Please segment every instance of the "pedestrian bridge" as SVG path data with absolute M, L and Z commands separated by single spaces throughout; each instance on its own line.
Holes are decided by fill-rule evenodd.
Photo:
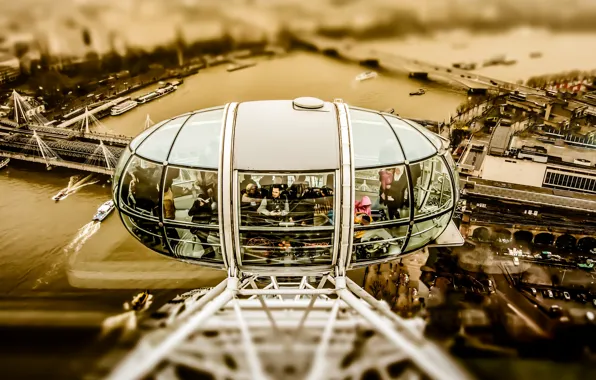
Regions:
M 46 164 L 47 168 L 56 167 L 61 167 L 94 173 L 110 175 L 113 175 L 115 169 L 111 168 L 111 169 L 88 164 L 62 160 L 60 159 L 45 159 L 41 157 L 30 155 L 21 154 L 3 151 L 0 151 L 0 157 L 4 157 L 24 161 Z
M 115 147 L 108 147 L 100 140 L 99 144 L 87 143 L 78 141 L 58 140 L 49 140 L 45 142 L 35 130 L 30 138 L 16 134 L 0 139 L 0 157 L 6 157 L 11 159 L 45 164 L 48 169 L 55 167 L 61 167 L 101 174 L 113 175 L 115 167 L 123 149 Z

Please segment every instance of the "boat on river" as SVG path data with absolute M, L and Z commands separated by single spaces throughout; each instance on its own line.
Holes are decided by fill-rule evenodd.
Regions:
M 174 92 L 177 88 L 178 87 L 171 84 L 168 84 L 150 93 L 142 96 L 136 99 L 137 104 L 144 104 L 157 99 L 170 93 Z
M 360 81 L 368 80 L 369 79 L 373 79 L 377 77 L 378 75 L 378 73 L 374 71 L 366 71 L 356 76 L 355 80 Z
M 95 215 L 94 215 L 92 220 L 101 222 L 102 221 L 114 210 L 115 206 L 113 201 L 112 200 L 108 200 L 99 207 Z
M 66 198 L 70 193 L 69 193 L 68 189 L 64 189 L 62 190 L 52 197 L 52 201 L 53 200 L 57 202 Z
M 414 92 L 410 92 L 409 96 L 418 96 L 423 95 L 425 94 L 425 90 L 421 88 L 419 90 Z
M 137 107 L 138 103 L 137 102 L 132 100 L 127 101 L 119 104 L 111 108 L 110 115 L 115 116 L 122 114 L 131 110 L 136 107 Z
M 236 63 L 228 65 L 227 69 L 225 69 L 229 72 L 231 72 L 243 69 L 252 67 L 256 65 L 256 63 L 252 62 L 247 62 L 243 63 Z
M 0 169 L 1 169 L 7 166 L 10 161 L 10 158 L 5 158 L 4 160 L 0 161 Z

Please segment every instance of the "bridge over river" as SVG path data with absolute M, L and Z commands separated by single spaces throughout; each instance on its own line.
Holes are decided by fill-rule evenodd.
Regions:
M 75 140 L 53 139 L 43 139 L 37 131 L 33 130 L 31 135 L 19 133 L 0 135 L 0 157 L 45 164 L 48 169 L 55 167 L 62 167 L 95 173 L 112 175 L 119 158 L 125 148 L 121 146 L 107 146 L 100 139 L 99 144 Z
M 293 38 L 296 43 L 328 55 L 372 66 L 376 66 L 390 70 L 406 72 L 412 77 L 426 78 L 430 77 L 460 84 L 471 92 L 486 91 L 490 89 L 510 91 L 519 90 L 529 94 L 544 96 L 546 95 L 544 91 L 502 80 L 492 78 L 469 71 L 455 68 L 447 67 L 377 50 L 362 47 L 355 43 L 346 43 L 345 41 L 326 38 L 310 34 L 294 34 Z

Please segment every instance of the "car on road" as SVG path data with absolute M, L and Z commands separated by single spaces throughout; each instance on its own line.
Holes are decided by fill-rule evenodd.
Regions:
M 595 297 L 592 301 L 594 307 L 596 307 L 596 299 Z
M 554 298 L 554 294 L 553 294 L 552 290 L 548 289 L 546 292 L 548 298 Z
M 519 266 L 520 262 L 519 263 L 519 258 L 517 257 L 513 257 L 513 263 L 515 266 Z
M 563 313 L 561 307 L 557 305 L 552 305 L 549 310 L 549 314 L 554 317 L 558 317 L 562 316 Z
M 570 294 L 566 291 L 564 293 L 563 291 L 564 298 L 567 300 L 571 300 Z
M 537 292 L 535 288 L 530 288 L 530 290 L 533 296 L 535 297 L 537 296 Z

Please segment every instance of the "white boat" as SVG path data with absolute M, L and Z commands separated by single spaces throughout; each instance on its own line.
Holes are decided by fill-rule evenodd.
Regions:
M 245 62 L 243 63 L 236 63 L 228 65 L 226 70 L 229 72 L 231 72 L 243 69 L 252 67 L 256 65 L 256 63 L 252 62 Z
M 169 84 L 167 86 L 161 87 L 154 91 L 150 93 L 140 97 L 136 99 L 137 103 L 142 104 L 144 104 L 157 99 L 170 93 L 176 90 L 177 88 L 178 87 L 173 85 Z
M 357 75 L 355 79 L 358 81 L 362 81 L 375 78 L 378 76 L 378 73 L 374 71 L 367 71 Z
M 7 166 L 10 161 L 10 158 L 5 158 L 4 160 L 0 161 L 0 169 L 1 169 Z
M 113 201 L 109 200 L 102 204 L 98 209 L 92 220 L 101 222 L 102 221 L 114 210 L 115 206 Z
M 64 189 L 62 190 L 54 196 L 53 195 L 52 200 L 57 201 L 59 201 L 65 199 L 69 194 L 68 189 Z
M 136 107 L 138 104 L 136 101 L 130 100 L 119 104 L 111 108 L 110 114 L 113 116 L 119 115 L 124 113 Z

